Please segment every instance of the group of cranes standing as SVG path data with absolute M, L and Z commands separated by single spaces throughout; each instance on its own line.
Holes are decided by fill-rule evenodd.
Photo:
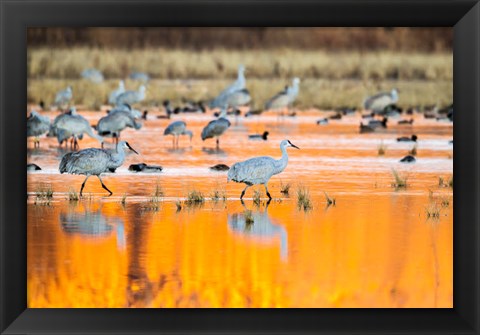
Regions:
M 147 112 L 142 113 L 131 106 L 144 100 L 146 93 L 146 86 L 142 85 L 136 90 L 126 90 L 123 79 L 114 91 L 109 94 L 108 102 L 116 106 L 100 119 L 96 126 L 97 135 L 93 128 L 85 118 L 77 113 L 75 107 L 70 107 L 69 111 L 58 115 L 51 124 L 48 118 L 33 111 L 27 120 L 27 136 L 35 136 L 34 146 L 39 147 L 39 136 L 48 132 L 48 136 L 56 136 L 60 145 L 70 139 L 73 150 L 78 150 L 78 139 L 82 138 L 84 134 L 96 139 L 101 143 L 102 148 L 90 148 L 65 154 L 60 163 L 59 169 L 60 173 L 81 174 L 86 176 L 79 191 L 81 196 L 87 179 L 93 175 L 97 176 L 105 190 L 112 194 L 103 182 L 100 175 L 105 172 L 113 171 L 124 163 L 126 148 L 138 154 L 126 141 L 119 141 L 121 132 L 128 127 L 138 130 L 143 126 L 139 119 L 146 118 Z M 250 186 L 260 184 L 265 186 L 266 195 L 271 199 L 267 184 L 272 176 L 281 173 L 286 167 L 288 163 L 287 147 L 299 148 L 287 139 L 280 142 L 282 156 L 279 160 L 265 156 L 252 158 L 242 162 L 235 163 L 228 171 L 227 181 L 231 181 L 247 184 L 241 194 L 240 201 Z M 217 149 L 219 145 L 219 139 L 231 125 L 227 117 L 227 110 L 247 105 L 252 101 L 251 96 L 246 86 L 245 67 L 241 64 L 238 69 L 237 79 L 208 104 L 210 108 L 219 108 L 221 111 L 217 118 L 209 122 L 203 129 L 201 133 L 201 140 L 216 138 Z M 265 103 L 265 110 L 287 110 L 293 105 L 299 93 L 300 78 L 294 77 L 291 86 L 287 86 Z M 365 100 L 364 107 L 375 113 L 398 101 L 398 93 L 395 89 L 388 93 L 380 93 Z M 169 124 L 164 131 L 164 135 L 173 135 L 173 147 L 178 147 L 179 137 L 183 135 L 189 136 L 191 142 L 193 135 L 192 131 L 188 130 L 186 122 L 182 120 L 177 120 Z M 55 105 L 63 106 L 71 101 L 73 96 L 73 91 L 70 86 L 56 94 Z M 116 144 L 116 150 L 112 151 L 103 149 L 104 137 L 112 137 Z M 165 104 L 168 119 L 173 112 L 169 109 L 171 105 Z M 267 132 L 261 137 L 266 139 Z

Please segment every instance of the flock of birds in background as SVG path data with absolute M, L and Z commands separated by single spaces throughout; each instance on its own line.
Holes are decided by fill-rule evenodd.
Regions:
M 120 141 L 121 133 L 125 128 L 142 129 L 142 120 L 147 120 L 148 111 L 141 112 L 131 106 L 141 103 L 146 97 L 146 85 L 150 76 L 142 73 L 132 73 L 130 78 L 144 82 L 137 90 L 126 90 L 123 80 L 119 82 L 118 88 L 109 94 L 108 103 L 115 106 L 104 115 L 94 127 L 70 104 L 73 98 L 73 90 L 70 86 L 56 94 L 54 105 L 61 108 L 67 106 L 67 110 L 58 115 L 53 121 L 33 110 L 27 120 L 27 137 L 34 137 L 34 149 L 40 146 L 39 136 L 46 134 L 50 137 L 56 137 L 60 146 L 69 144 L 72 151 L 62 157 L 59 168 L 60 173 L 86 175 L 80 190 L 80 197 L 86 182 L 90 176 L 97 176 L 103 188 L 112 194 L 102 181 L 101 174 L 107 172 L 113 172 L 125 162 L 125 148 L 139 154 L 125 141 Z M 245 68 L 239 65 L 237 79 L 209 103 L 209 108 L 221 110 L 214 114 L 216 118 L 208 123 L 201 132 L 201 140 L 215 139 L 217 148 L 220 144 L 220 137 L 232 126 L 226 115 L 240 115 L 239 107 L 246 106 L 251 102 L 251 95 L 246 87 Z M 271 200 L 267 184 L 272 176 L 280 173 L 286 168 L 288 161 L 287 147 L 299 148 L 288 140 L 284 140 L 279 144 L 283 156 L 278 160 L 267 156 L 251 158 L 245 161 L 236 163 L 230 168 L 222 163 L 211 169 L 228 171 L 227 180 L 247 184 L 241 194 L 240 201 L 250 186 L 264 184 L 267 197 Z M 366 99 L 362 107 L 370 112 L 361 116 L 366 123 L 360 122 L 359 133 L 372 133 L 387 127 L 388 118 L 398 118 L 404 112 L 397 104 L 400 95 L 397 89 L 393 89 L 389 92 L 381 92 Z M 282 117 L 293 105 L 299 93 L 300 78 L 293 78 L 292 83 L 265 103 L 265 110 L 279 111 Z M 173 108 L 169 100 L 163 102 L 165 114 L 156 117 L 170 119 L 172 114 L 187 113 L 206 113 L 206 108 L 202 102 L 190 103 L 184 107 Z M 171 135 L 173 139 L 173 146 L 178 148 L 180 136 L 188 136 L 191 142 L 193 137 L 192 131 L 188 130 L 186 122 L 179 120 L 169 124 L 164 131 L 164 135 Z M 453 122 L 453 104 L 438 111 L 436 107 L 423 115 L 427 118 L 435 118 L 439 121 L 444 120 Z M 101 148 L 91 148 L 80 150 L 78 140 L 82 139 L 85 134 L 101 142 Z M 356 113 L 355 108 L 342 108 L 334 115 L 317 121 L 318 126 L 328 124 L 330 119 L 340 119 L 345 115 Z M 156 172 L 163 170 L 160 166 L 150 166 L 142 163 L 130 165 L 129 171 Z M 90 69 L 83 71 L 81 76 L 96 83 L 103 81 L 103 75 L 98 70 Z M 105 137 L 111 137 L 116 145 L 116 150 L 109 150 L 104 148 Z M 417 142 L 418 136 L 397 138 L 398 142 Z M 267 139 L 269 133 L 266 131 L 262 134 L 249 135 L 250 139 Z M 264 111 L 249 110 L 244 116 L 259 115 Z M 415 162 L 415 157 L 409 155 L 403 158 L 400 162 Z M 36 170 L 40 169 L 36 164 L 27 164 L 27 170 Z M 398 124 L 413 124 L 413 119 L 398 121 Z M 405 112 L 411 116 L 414 112 L 414 108 L 410 108 Z M 41 101 L 40 106 L 45 107 Z

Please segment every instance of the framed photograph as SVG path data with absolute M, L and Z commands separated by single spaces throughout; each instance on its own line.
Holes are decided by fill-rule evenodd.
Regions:
M 429 333 L 479 334 L 479 178 L 480 6 L 477 1 L 230 1 L 38 1 L 32 2 L 1 0 L 0 118 L 2 166 L 0 170 L 1 242 L 0 328 L 1 334 L 100 333 Z

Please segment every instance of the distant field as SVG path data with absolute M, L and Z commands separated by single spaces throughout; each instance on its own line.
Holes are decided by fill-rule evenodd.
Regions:
M 235 76 L 238 64 L 244 64 L 248 70 L 247 75 L 252 78 L 289 78 L 293 76 L 304 78 L 343 79 L 356 79 L 451 80 L 453 76 L 452 53 L 421 54 L 392 52 L 350 52 L 328 53 L 324 51 L 286 50 L 243 51 L 221 50 L 212 50 L 199 52 L 183 50 L 149 49 L 125 50 L 91 49 L 87 48 L 59 49 L 40 48 L 28 50 L 28 74 L 30 78 L 51 78 L 72 79 L 79 78 L 80 74 L 85 68 L 94 67 L 102 71 L 106 78 L 123 78 L 133 71 L 147 72 L 152 78 L 163 79 L 221 79 Z
M 380 90 L 389 90 L 393 87 L 397 87 L 400 91 L 400 98 L 399 105 L 406 107 L 411 106 L 437 104 L 441 106 L 451 104 L 453 97 L 453 81 L 425 81 L 413 80 L 385 81 L 378 83 L 371 81 L 347 80 L 306 79 L 302 81 L 298 98 L 295 105 L 299 108 L 312 108 L 327 109 L 344 106 L 359 107 L 365 97 Z M 48 107 L 53 101 L 57 91 L 64 88 L 68 85 L 72 85 L 74 92 L 74 103 L 82 105 L 91 110 L 99 110 L 101 106 L 107 103 L 109 92 L 118 85 L 118 80 L 107 80 L 100 84 L 95 84 L 84 80 L 28 79 L 28 102 L 37 103 L 42 99 Z M 153 80 L 148 84 L 147 96 L 143 104 L 145 108 L 160 105 L 164 99 L 169 99 L 176 105 L 180 104 L 182 98 L 207 101 L 213 97 L 233 79 L 225 80 Z M 247 86 L 253 96 L 253 108 L 263 108 L 264 102 L 284 87 L 289 81 L 282 79 L 247 79 Z M 136 89 L 140 83 L 127 80 L 126 85 L 128 89 Z
M 105 104 L 109 93 L 118 83 L 118 79 L 125 78 L 133 71 L 147 72 L 153 79 L 148 86 L 146 106 L 159 104 L 166 98 L 178 103 L 182 97 L 197 100 L 207 100 L 214 97 L 221 89 L 235 78 L 238 64 L 244 64 L 247 69 L 247 87 L 253 95 L 255 108 L 260 108 L 266 100 L 290 83 L 292 77 L 297 76 L 302 79 L 301 90 L 297 103 L 299 107 L 329 108 L 343 106 L 359 106 L 364 98 L 380 90 L 389 90 L 393 87 L 400 89 L 400 104 L 405 106 L 412 105 L 438 104 L 443 105 L 451 103 L 453 95 L 453 70 L 452 55 L 448 53 L 416 54 L 385 52 L 356 52 L 328 53 L 324 51 L 286 50 L 247 51 L 217 50 L 199 52 L 161 49 L 115 50 L 81 48 L 67 49 L 54 49 L 41 48 L 28 50 L 28 98 L 30 102 L 44 101 L 48 105 L 53 101 L 56 91 L 70 85 L 74 88 L 75 102 L 96 110 Z M 101 71 L 107 80 L 100 84 L 94 84 L 79 78 L 82 71 L 93 66 Z M 126 80 L 127 89 L 135 89 L 140 83 Z

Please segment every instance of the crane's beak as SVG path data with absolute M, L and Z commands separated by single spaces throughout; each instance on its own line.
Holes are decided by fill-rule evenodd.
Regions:
M 138 155 L 140 154 L 130 146 L 128 142 L 126 144 L 129 149 Z
M 291 146 L 295 148 L 300 150 L 300 148 L 293 144 L 294 143 L 289 142 Z

